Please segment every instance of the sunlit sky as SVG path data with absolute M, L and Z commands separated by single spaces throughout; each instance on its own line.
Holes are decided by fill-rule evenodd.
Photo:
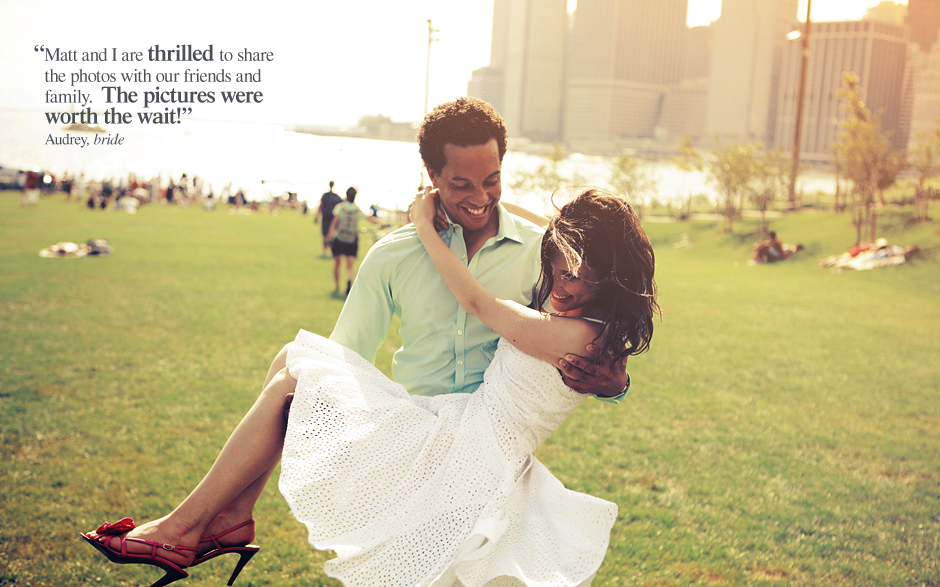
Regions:
M 0 106 L 41 111 L 53 108 L 43 97 L 48 88 L 64 94 L 77 88 L 92 94 L 92 107 L 99 111 L 112 106 L 120 110 L 141 109 L 135 105 L 105 104 L 100 83 L 70 85 L 46 83 L 44 76 L 49 69 L 64 73 L 146 69 L 150 72 L 181 72 L 188 66 L 207 72 L 261 72 L 261 84 L 241 84 L 241 88 L 185 83 L 115 84 L 141 92 L 157 85 L 162 89 L 201 90 L 240 89 L 263 91 L 263 103 L 227 107 L 219 103 L 194 105 L 192 117 L 305 123 L 335 126 L 354 125 L 362 114 L 385 114 L 399 121 L 418 120 L 423 116 L 428 45 L 428 18 L 437 30 L 431 49 L 428 100 L 431 106 L 464 94 L 472 71 L 489 63 L 493 0 L 468 1 L 464 0 L 341 0 L 321 1 L 269 0 L 248 4 L 228 4 L 205 0 L 170 0 L 147 4 L 117 0 L 0 0 L 0 20 L 7 30 L 0 38 Z M 216 60 L 209 63 L 49 63 L 33 47 L 38 46 L 85 51 L 107 48 L 140 52 L 155 44 L 171 48 L 178 44 L 191 44 L 195 49 L 214 48 Z M 813 0 L 813 21 L 858 19 L 879 0 Z M 720 0 L 689 0 L 688 25 L 706 25 L 720 16 Z M 274 51 L 273 63 L 219 62 L 219 50 L 236 52 L 246 48 L 253 51 Z M 800 4 L 800 19 L 805 16 L 805 0 Z
M 857 20 L 862 18 L 865 14 L 867 9 L 878 4 L 880 0 L 813 0 L 811 20 L 816 21 Z M 721 0 L 689 0 L 689 8 L 687 24 L 693 26 L 707 25 L 719 17 L 721 10 Z M 801 21 L 805 19 L 807 0 L 800 0 L 798 14 Z M 897 4 L 907 5 L 907 0 L 893 0 Z

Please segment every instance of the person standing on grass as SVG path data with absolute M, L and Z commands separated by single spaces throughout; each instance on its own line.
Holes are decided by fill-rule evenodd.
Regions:
M 346 201 L 336 205 L 333 209 L 333 219 L 328 235 L 334 260 L 334 276 L 335 286 L 334 295 L 340 295 L 340 277 L 342 260 L 345 259 L 347 275 L 347 283 L 344 295 L 349 295 L 354 277 L 355 265 L 358 252 L 358 222 L 360 218 L 365 218 L 374 224 L 379 224 L 379 219 L 367 215 L 354 203 L 358 191 L 353 187 L 349 187 L 346 192 Z
M 385 341 L 393 316 L 399 316 L 402 347 L 395 353 L 392 365 L 393 379 L 413 394 L 426 395 L 471 392 L 478 387 L 494 354 L 498 337 L 493 330 L 460 307 L 426 254 L 413 225 L 407 225 L 379 240 L 366 255 L 330 338 L 374 363 L 379 346 Z M 544 229 L 509 212 L 501 201 L 501 164 L 507 148 L 507 133 L 503 119 L 490 104 L 478 99 L 465 97 L 437 106 L 423 121 L 418 132 L 419 151 L 438 197 L 438 228 L 444 241 L 487 290 L 521 304 L 528 304 L 540 271 L 539 253 Z M 587 349 L 582 355 L 568 354 L 559 364 L 568 384 L 580 392 L 617 403 L 630 384 L 625 364 L 612 366 L 603 361 L 598 364 Z
M 226 553 L 240 555 L 229 585 L 261 547 L 254 545 L 254 506 L 274 468 L 281 462 L 279 486 L 296 518 L 306 525 L 312 546 L 337 553 L 323 568 L 347 587 L 483 587 L 498 584 L 525 587 L 589 587 L 603 561 L 617 514 L 616 504 L 565 488 L 534 455 L 535 449 L 587 398 L 569 385 L 557 365 L 562 356 L 590 345 L 598 345 L 598 362 L 617 364 L 649 349 L 657 305 L 654 252 L 634 212 L 622 197 L 591 187 L 564 206 L 550 222 L 540 249 L 540 276 L 529 307 L 485 290 L 433 226 L 440 192 L 427 189 L 414 200 L 414 220 L 424 252 L 462 308 L 497 331 L 501 339 L 481 385 L 472 393 L 455 393 L 432 398 L 412 395 L 350 349 L 304 330 L 274 358 L 261 395 L 227 441 L 209 472 L 183 502 L 166 516 L 138 527 L 127 517 L 81 536 L 114 563 L 156 565 L 167 573 L 153 585 L 161 587 L 188 576 L 186 569 Z
M 336 205 L 342 202 L 342 198 L 333 191 L 334 181 L 329 181 L 329 192 L 322 194 L 316 215 L 314 219 L 315 224 L 319 219 L 321 223 L 321 231 L 323 239 L 323 246 L 321 256 L 328 259 L 330 255 L 330 244 L 328 236 L 333 219 L 333 210 Z
M 415 571 L 456 573 L 455 563 L 470 563 L 462 570 L 485 568 L 490 544 L 500 543 L 499 566 L 482 573 L 512 574 L 517 567 L 516 544 L 530 557 L 524 568 L 534 573 L 553 572 L 539 560 L 567 569 L 538 585 L 588 585 L 601 562 L 617 506 L 567 491 L 530 453 L 588 394 L 617 403 L 630 387 L 625 358 L 647 348 L 655 306 L 652 251 L 632 211 L 621 202 L 612 225 L 601 229 L 576 218 L 562 226 L 577 239 L 615 234 L 626 240 L 612 267 L 600 252 L 613 253 L 614 247 L 569 243 L 560 262 L 539 227 L 512 214 L 501 203 L 501 163 L 507 147 L 504 120 L 488 103 L 469 97 L 438 106 L 425 118 L 418 135 L 420 151 L 435 190 L 433 205 L 423 198 L 425 221 L 429 204 L 437 214 L 432 231 L 408 225 L 379 240 L 368 252 L 330 340 L 303 337 L 284 347 L 272 363 L 261 396 L 234 432 L 206 477 L 175 511 L 138 529 L 128 517 L 83 536 L 113 562 L 157 565 L 168 572 L 160 586 L 187 576 L 185 569 L 224 554 L 240 554 L 230 584 L 255 552 L 253 508 L 283 453 L 289 421 L 302 421 L 312 413 L 327 420 L 296 425 L 294 438 L 302 449 L 291 457 L 294 473 L 312 472 L 302 451 L 320 446 L 328 457 L 345 458 L 344 441 L 330 446 L 332 408 L 303 393 L 296 416 L 291 402 L 297 381 L 287 369 L 290 345 L 321 347 L 312 354 L 340 368 L 351 360 L 371 378 L 382 375 L 370 366 L 395 314 L 401 318 L 402 344 L 391 367 L 397 390 L 389 408 L 406 412 L 406 422 L 379 416 L 375 426 L 359 418 L 354 435 L 380 428 L 418 432 L 404 440 L 423 438 L 428 426 L 450 439 L 449 424 L 436 425 L 442 407 L 474 404 L 475 418 L 460 426 L 460 451 L 477 464 L 502 462 L 482 471 L 459 466 L 435 470 L 460 472 L 461 480 L 434 478 L 435 496 L 401 490 L 363 490 L 355 477 L 325 508 L 356 497 L 389 502 L 392 507 L 379 513 L 383 532 L 359 528 L 360 547 L 340 536 L 332 548 L 344 559 L 358 551 L 380 554 L 363 581 L 348 581 L 347 585 L 374 585 L 374 577 L 392 575 L 401 579 L 389 585 L 427 584 L 409 580 Z M 523 362 L 505 358 L 516 366 L 513 388 L 530 387 L 533 376 L 550 386 L 559 410 L 551 410 L 535 395 L 501 394 L 505 419 L 486 410 L 486 393 L 476 394 L 491 363 L 501 372 L 497 352 L 511 354 L 516 333 L 497 348 L 499 336 L 491 327 L 519 325 L 540 315 L 569 332 L 569 325 L 591 337 L 553 335 L 533 328 L 535 344 L 559 342 L 548 354 L 537 350 Z M 473 507 L 452 509 L 424 525 L 435 535 L 415 541 L 388 526 L 407 522 L 395 498 L 418 495 L 423 517 L 433 512 L 428 506 L 466 498 L 467 488 L 480 482 L 483 492 L 503 483 L 488 474 L 498 470 L 508 484 L 490 499 L 476 495 Z M 459 284 L 452 293 L 425 246 L 450 249 L 449 258 L 466 270 L 464 284 L 517 314 L 486 321 L 464 308 L 456 297 L 469 289 Z M 379 469 L 406 484 L 422 482 L 421 463 L 409 469 L 391 444 L 373 436 L 365 452 L 378 459 Z M 632 332 L 629 343 L 600 340 L 598 332 L 611 332 L 612 320 L 585 311 L 595 297 L 638 305 L 633 314 L 617 312 L 616 322 Z M 305 498 L 294 490 L 330 486 L 334 481 L 310 482 L 282 484 L 289 500 Z M 328 463 L 320 471 L 335 481 L 360 459 Z M 395 558 L 400 539 L 430 558 L 426 565 L 409 554 Z M 367 409 L 379 404 L 345 391 L 338 396 Z M 355 507 L 334 521 L 356 524 L 361 512 Z M 552 511 L 562 515 L 570 533 L 551 523 Z M 493 433 L 510 443 L 508 452 L 493 445 Z M 510 520 L 502 506 L 511 498 L 517 516 Z M 552 308 L 555 314 L 525 309 L 531 303 Z M 432 460 L 447 448 L 420 452 Z M 447 541 L 446 552 L 434 550 L 439 538 Z M 530 522 L 538 526 L 539 543 L 534 542 Z M 388 538 L 389 551 L 374 541 Z M 631 278 L 614 274 L 621 271 L 636 272 Z M 518 333 L 529 341 L 529 327 Z

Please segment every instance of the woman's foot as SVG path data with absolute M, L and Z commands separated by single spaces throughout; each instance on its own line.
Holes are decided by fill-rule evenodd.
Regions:
M 131 518 L 124 518 L 114 524 L 104 523 L 94 532 L 80 536 L 114 564 L 139 564 L 155 566 L 165 570 L 165 575 L 150 586 L 162 587 L 189 576 L 185 569 L 195 563 L 197 550 L 196 546 L 186 546 L 193 541 L 192 534 L 171 536 L 173 533 L 162 527 L 165 520 L 158 520 L 138 529 Z
M 255 538 L 255 523 L 252 517 L 230 512 L 223 512 L 212 521 L 200 538 L 198 548 L 197 559 L 201 559 L 214 550 L 249 545 Z
M 200 538 L 196 533 L 177 527 L 166 518 L 149 522 L 139 527 L 135 527 L 132 520 L 125 518 L 114 524 L 105 523 L 94 532 L 83 534 L 86 540 L 108 557 L 106 550 L 119 557 L 127 557 L 147 565 L 146 559 L 153 559 L 158 567 L 160 559 L 182 569 L 191 566 L 196 556 Z M 110 555 L 109 559 L 114 560 Z
M 222 555 L 229 554 L 239 554 L 239 559 L 227 584 L 231 586 L 247 563 L 260 551 L 260 546 L 249 544 L 254 538 L 255 521 L 250 517 L 250 511 L 247 515 L 229 511 L 221 514 L 212 521 L 200 541 L 198 553 L 192 564 L 197 565 Z M 244 520 L 235 524 L 230 521 L 239 519 Z

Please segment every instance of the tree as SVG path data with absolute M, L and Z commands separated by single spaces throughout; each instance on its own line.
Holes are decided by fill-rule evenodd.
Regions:
M 719 147 L 712 154 L 712 159 L 705 164 L 705 169 L 708 181 L 713 184 L 724 199 L 724 207 L 723 214 L 727 222 L 727 232 L 731 232 L 733 228 L 733 222 L 740 214 L 745 195 L 749 193 L 751 183 L 757 172 L 756 153 L 764 148 L 760 143 L 747 145 L 738 143 L 725 146 L 719 142 Z
M 911 154 L 911 164 L 918 174 L 918 184 L 915 194 L 915 221 L 926 221 L 928 217 L 929 193 L 926 187 L 926 182 L 940 173 L 940 119 L 936 120 L 934 129 L 918 131 L 917 142 Z
M 685 172 L 696 171 L 703 171 L 704 163 L 701 153 L 696 148 L 692 139 L 686 136 L 678 145 L 677 154 L 671 157 L 670 161 L 680 169 Z M 690 192 L 685 194 L 687 198 L 687 203 L 686 214 L 691 214 L 691 205 L 692 195 Z
M 561 172 L 560 167 L 565 157 L 561 144 L 555 143 L 551 154 L 543 158 L 534 171 L 520 171 L 514 172 L 510 186 L 514 192 L 540 193 L 547 205 L 550 201 L 551 195 L 562 186 L 571 183 Z
M 789 158 L 783 155 L 779 149 L 769 151 L 761 150 L 755 152 L 751 178 L 747 185 L 748 197 L 760 213 L 760 225 L 758 231 L 758 236 L 763 237 L 767 230 L 766 212 L 781 192 L 787 189 L 790 174 L 789 163 Z
M 840 108 L 846 115 L 840 122 L 836 140 L 833 147 L 835 163 L 843 175 L 854 184 L 850 193 L 852 221 L 856 229 L 856 245 L 861 244 L 863 227 L 869 227 L 869 242 L 875 242 L 877 231 L 877 215 L 873 209 L 875 194 L 880 194 L 885 187 L 893 182 L 900 167 L 901 158 L 892 151 L 892 146 L 886 135 L 881 131 L 878 117 L 873 115 L 861 99 L 861 89 L 858 76 L 850 71 L 843 74 L 843 87 L 839 90 Z
M 655 185 L 649 170 L 643 166 L 643 162 L 634 157 L 624 154 L 616 158 L 611 164 L 611 173 L 609 182 L 614 191 L 621 195 L 626 196 L 633 205 L 642 212 L 643 194 L 651 190 Z

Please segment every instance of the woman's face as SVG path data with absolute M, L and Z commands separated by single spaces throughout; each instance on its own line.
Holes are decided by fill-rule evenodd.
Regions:
M 579 316 L 590 315 L 590 312 L 585 313 L 585 309 L 589 307 L 595 300 L 600 289 L 599 283 L 600 279 L 597 273 L 585 263 L 581 264 L 576 275 L 571 271 L 565 258 L 560 252 L 556 251 L 551 256 L 551 267 L 553 278 L 553 286 L 549 299 L 552 310 L 556 313 L 568 316 Z

